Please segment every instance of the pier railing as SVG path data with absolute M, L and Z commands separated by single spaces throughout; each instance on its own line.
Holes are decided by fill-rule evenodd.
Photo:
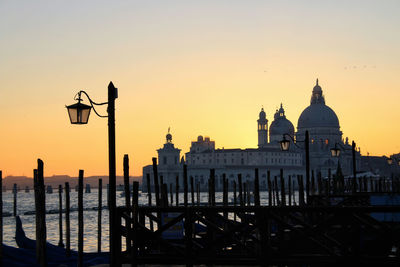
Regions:
M 297 263 L 320 264 L 331 264 L 376 265 L 399 264 L 400 232 L 400 207 L 388 206 L 361 206 L 345 207 L 341 206 L 271 207 L 265 206 L 233 207 L 200 207 L 196 206 L 182 207 L 162 207 L 136 206 L 129 210 L 125 208 L 118 208 L 117 213 L 120 227 L 117 231 L 120 238 L 126 237 L 131 241 L 127 247 L 127 251 L 120 254 L 121 263 L 142 264 L 187 264 L 262 265 L 262 266 Z M 149 226 L 154 223 L 154 228 Z

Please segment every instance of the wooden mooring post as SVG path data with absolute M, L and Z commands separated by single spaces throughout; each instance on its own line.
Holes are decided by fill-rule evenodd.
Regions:
M 125 205 L 128 211 L 129 216 L 130 215 L 131 207 L 131 195 L 130 191 L 129 172 L 129 157 L 126 153 L 123 158 L 123 165 L 124 185 L 125 201 Z M 131 249 L 131 239 L 129 235 L 126 235 L 126 250 L 129 252 Z M 131 228 L 131 224 L 127 218 L 125 221 L 125 226 L 128 232 L 130 232 Z
M 210 191 L 210 204 L 211 206 L 215 206 L 216 203 L 215 198 L 215 169 L 210 169 L 210 180 L 209 185 Z
M 291 206 L 292 206 L 292 179 L 290 174 L 288 177 L 288 205 Z
M 156 206 L 160 207 L 160 190 L 158 176 L 157 162 L 157 158 L 153 157 L 152 159 L 153 163 L 153 174 L 155 194 L 156 202 Z
M 36 214 L 36 250 L 37 262 L 41 267 L 47 266 L 46 247 L 46 217 L 45 196 L 45 192 L 44 177 L 43 168 L 44 170 L 43 161 L 40 159 L 37 160 L 38 165 L 36 173 L 34 176 L 35 200 Z
M 243 186 L 242 182 L 242 178 L 241 174 L 238 174 L 238 190 L 239 200 L 240 206 L 244 206 L 243 190 L 242 187 Z
M 15 182 L 13 185 L 13 216 L 15 217 L 17 214 L 17 185 Z
M 271 181 L 270 176 L 270 172 L 268 169 L 267 174 L 267 178 L 268 194 L 268 205 L 271 206 L 272 206 L 273 202 L 273 195 L 272 195 L 273 193 Z
M 60 247 L 64 247 L 63 240 L 63 232 L 62 215 L 63 210 L 62 203 L 62 185 L 59 185 L 58 189 L 59 201 L 59 239 L 58 246 Z
M 175 196 L 176 200 L 176 206 L 179 206 L 179 189 L 180 191 L 179 182 L 179 177 L 177 174 L 176 178 L 175 191 L 176 198 Z
M 71 252 L 70 247 L 70 189 L 69 182 L 66 182 L 65 185 L 65 215 L 66 233 L 66 256 L 70 256 Z
M 257 167 L 255 170 L 254 188 L 254 205 L 256 206 L 260 206 L 260 198 L 259 181 L 259 171 Z
M 84 233 L 83 210 L 83 180 L 84 172 L 83 170 L 79 170 L 78 185 L 78 262 L 77 266 L 79 267 L 83 267 L 83 245 L 84 239 L 83 241 Z
M 98 216 L 97 223 L 98 221 L 97 244 L 97 250 L 99 254 L 101 252 L 101 248 L 102 230 L 102 180 L 101 177 L 98 181 Z
M 193 176 L 190 176 L 190 180 L 191 192 L 191 198 L 192 206 L 196 205 L 195 204 L 194 193 L 194 180 Z
M 170 204 L 172 207 L 173 203 L 173 184 L 172 183 L 168 184 L 170 185 Z
M 0 169 L 0 261 L 2 261 L 3 255 L 3 235 L 3 185 L 2 172 Z
M 285 186 L 285 182 L 283 174 L 283 169 L 280 169 L 280 179 L 281 187 L 280 185 L 281 189 L 281 204 L 282 206 L 286 206 L 286 197 Z
M 224 173 L 222 176 L 223 193 L 223 205 L 224 207 L 228 207 L 228 183 L 226 178 L 226 174 Z M 228 217 L 228 213 L 226 212 L 224 212 L 223 215 L 226 220 Z
M 183 166 L 183 178 L 184 194 L 184 206 L 187 207 L 188 203 L 188 181 L 187 166 L 185 163 Z
M 196 194 L 197 200 L 197 204 L 199 207 L 200 203 L 200 184 L 198 181 L 196 184 L 196 190 L 197 196 Z

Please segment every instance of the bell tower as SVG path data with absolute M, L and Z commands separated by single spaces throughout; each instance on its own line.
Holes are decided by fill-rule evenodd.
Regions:
M 266 118 L 266 113 L 265 113 L 263 108 L 262 108 L 260 113 L 259 114 L 259 119 L 257 120 L 258 128 L 258 147 L 260 148 L 265 147 L 268 143 L 268 121 Z

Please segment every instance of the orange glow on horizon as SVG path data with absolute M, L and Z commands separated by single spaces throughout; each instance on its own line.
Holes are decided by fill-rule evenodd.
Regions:
M 251 5 L 238 2 L 228 4 L 207 2 L 199 3 L 143 3 L 119 1 L 113 6 L 89 1 L 85 4 L 71 3 L 34 4 L 26 2 L 24 7 L 13 1 L 5 1 L 0 28 L 6 41 L 1 42 L 2 63 L 0 67 L 2 103 L 0 107 L 1 135 L 0 169 L 4 175 L 25 175 L 31 177 L 38 157 L 45 163 L 45 176 L 66 174 L 77 177 L 79 169 L 84 169 L 86 176 L 108 174 L 107 120 L 91 114 L 88 125 L 70 125 L 65 105 L 74 104 L 74 95 L 80 90 L 86 90 L 94 101 L 102 102 L 107 100 L 107 85 L 111 79 L 120 92 L 116 102 L 116 130 L 117 174 L 121 176 L 123 155 L 129 153 L 132 177 L 141 175 L 143 166 L 151 164 L 151 158 L 157 155 L 156 149 L 161 148 L 169 126 L 176 147 L 182 149 L 181 156 L 189 150 L 190 144 L 199 135 L 208 136 L 215 141 L 217 148 L 248 148 L 257 146 L 257 125 L 258 113 L 263 105 L 270 126 L 276 108 L 283 102 L 286 117 L 297 127 L 297 120 L 301 113 L 309 104 L 311 93 L 317 77 L 323 90 L 327 104 L 338 116 L 343 136 L 355 141 L 363 155 L 388 155 L 400 152 L 400 142 L 396 139 L 400 134 L 400 111 L 397 104 L 400 98 L 399 59 L 400 38 L 398 34 L 400 4 L 395 2 L 383 6 L 365 2 L 361 11 L 355 3 L 334 4 L 305 2 L 288 4 L 255 2 Z M 104 106 L 99 112 L 106 114 Z

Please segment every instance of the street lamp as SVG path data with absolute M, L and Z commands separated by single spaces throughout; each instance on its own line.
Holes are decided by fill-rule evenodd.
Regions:
M 388 164 L 391 165 L 397 161 L 397 164 L 400 165 L 400 160 L 397 160 L 393 157 L 389 157 L 387 160 Z
M 109 150 L 109 222 L 110 244 L 110 266 L 117 266 L 117 261 L 116 256 L 118 252 L 116 250 L 116 242 L 118 237 L 114 233 L 117 226 L 115 217 L 116 207 L 116 174 L 115 129 L 115 100 L 118 96 L 117 89 L 111 81 L 108 86 L 108 102 L 98 103 L 94 102 L 85 91 L 79 91 L 74 99 L 78 101 L 77 103 L 67 106 L 66 105 L 71 124 L 87 124 L 92 107 L 96 115 L 102 118 L 108 118 L 108 128 Z M 107 116 L 101 115 L 96 111 L 95 106 L 108 104 L 107 110 L 108 114 Z M 90 105 L 82 104 L 81 99 L 82 93 L 88 98 Z
M 291 135 L 286 133 L 284 134 L 283 135 L 283 140 L 278 143 L 280 143 L 280 147 L 282 151 L 288 151 L 290 146 L 290 141 L 286 139 L 286 135 L 287 136 L 292 140 L 296 147 L 303 149 L 296 144 L 298 142 L 303 142 L 305 143 L 305 147 L 304 147 L 306 155 L 306 181 L 308 186 L 310 179 L 310 165 L 309 146 L 309 133 L 307 129 L 305 132 L 305 137 L 304 141 L 295 141 Z M 308 199 L 308 191 L 307 189 L 307 201 Z
M 353 182 L 353 193 L 355 193 L 357 188 L 356 171 L 356 158 L 355 149 L 356 145 L 354 141 L 352 141 L 352 149 L 351 147 L 352 155 L 353 174 L 354 181 Z M 345 151 L 350 151 L 350 149 L 348 149 L 340 143 L 336 142 L 334 148 L 331 148 L 331 153 L 332 157 L 339 157 L 341 151 L 339 147 L 340 147 Z

